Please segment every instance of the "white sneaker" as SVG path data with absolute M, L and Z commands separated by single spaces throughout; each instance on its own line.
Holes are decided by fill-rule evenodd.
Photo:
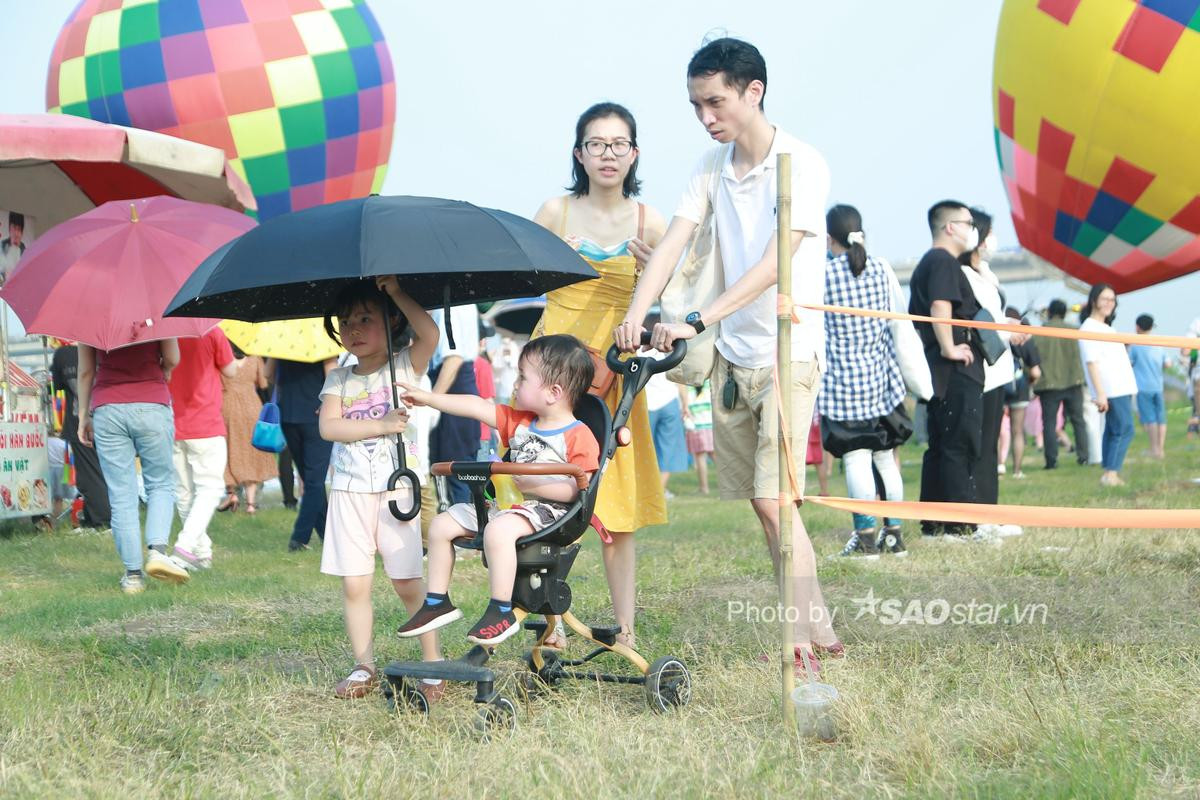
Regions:
M 130 595 L 142 593 L 145 589 L 144 579 L 141 574 L 127 574 L 121 577 L 119 584 L 123 593 Z
M 996 526 L 995 536 L 1004 537 L 1011 537 L 1020 536 L 1024 533 L 1022 527 L 1014 524 L 1005 524 Z
M 150 550 L 145 563 L 145 573 L 154 578 L 179 584 L 186 583 L 190 578 L 188 571 L 176 560 L 154 550 Z
M 1006 474 L 1007 470 L 1006 464 L 1000 463 L 997 467 L 997 474 L 1002 475 Z
M 991 523 L 977 525 L 976 531 L 970 537 L 971 541 L 975 542 L 999 544 L 999 525 Z

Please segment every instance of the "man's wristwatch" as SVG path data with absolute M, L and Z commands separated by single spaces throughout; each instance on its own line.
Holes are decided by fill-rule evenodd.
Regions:
M 698 335 L 705 331 L 706 327 L 701 318 L 700 311 L 693 311 L 686 316 L 684 322 L 692 326 Z

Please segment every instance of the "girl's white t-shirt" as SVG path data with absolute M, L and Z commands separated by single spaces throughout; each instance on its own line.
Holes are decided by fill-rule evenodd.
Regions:
M 1136 380 L 1125 345 L 1117 342 L 1094 341 L 1080 339 L 1079 344 L 1080 353 L 1089 390 L 1094 398 L 1096 394 L 1092 381 L 1092 377 L 1087 368 L 1089 362 L 1097 363 L 1101 378 L 1102 387 L 1106 398 L 1118 397 L 1137 394 Z M 1115 333 L 1114 329 L 1109 325 L 1089 317 L 1080 325 L 1080 331 L 1088 332 Z
M 333 490 L 369 493 L 385 492 L 390 477 L 398 465 L 395 436 L 367 438 L 353 442 L 334 442 L 331 457 L 333 471 L 331 486 Z M 365 375 L 355 374 L 356 365 L 339 367 L 330 371 L 321 392 L 322 397 L 332 395 L 340 398 L 343 418 L 356 419 L 379 419 L 393 409 L 389 370 L 386 363 L 380 369 Z M 422 417 L 410 414 L 408 425 L 403 435 L 406 452 L 406 466 L 418 474 L 422 485 L 426 482 L 429 468 L 427 451 L 421 444 L 426 441 L 427 431 L 422 430 Z M 413 369 L 408 347 L 393 355 L 397 381 L 415 385 L 420 384 L 420 378 Z

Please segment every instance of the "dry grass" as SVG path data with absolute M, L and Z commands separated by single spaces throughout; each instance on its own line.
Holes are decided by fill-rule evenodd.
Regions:
M 697 498 L 686 477 L 677 479 L 672 525 L 642 533 L 639 542 L 639 635 L 644 654 L 677 654 L 693 669 L 695 689 L 691 706 L 667 717 L 650 713 L 639 688 L 578 683 L 521 702 L 519 735 L 483 742 L 473 733 L 471 691 L 457 687 L 427 720 L 389 713 L 382 702 L 339 703 L 329 691 L 349 667 L 336 580 L 317 574 L 317 554 L 283 554 L 290 514 L 268 510 L 253 520 L 222 515 L 214 522 L 218 567 L 184 587 L 151 586 L 142 596 L 126 598 L 116 591 L 118 564 L 108 538 L 12 533 L 0 541 L 0 791 L 4 797 L 712 796 L 997 797 L 1195 797 L 1200 791 L 1197 603 L 1200 599 L 1200 542 L 1195 531 L 1154 532 L 1034 530 L 996 546 L 912 542 L 910 558 L 869 563 L 822 560 L 822 580 L 850 657 L 828 665 L 827 678 L 841 691 L 836 744 L 797 742 L 780 724 L 776 669 L 756 659 L 778 641 L 776 625 L 729 619 L 728 602 L 774 604 L 765 555 L 748 508 Z M 1168 463 L 1130 462 L 1126 490 L 1100 490 L 1095 471 L 1069 468 L 1001 484 L 1007 502 L 1175 507 L 1199 506 L 1200 449 L 1172 436 Z M 883 598 L 1046 605 L 1045 624 L 1020 624 L 1003 612 L 993 624 L 883 625 L 878 617 L 853 618 L 868 590 Z M 594 537 L 574 569 L 577 614 L 592 621 L 606 617 L 607 592 Z M 382 578 L 375 587 L 380 658 L 413 658 L 415 647 L 390 636 L 402 613 Z M 815 508 L 804 513 L 821 556 L 836 552 L 849 520 Z M 464 564 L 455 594 L 470 611 L 485 600 L 484 571 L 477 561 Z M 514 696 L 521 645 L 504 645 L 497 664 Z M 914 486 L 920 450 L 905 450 L 907 485 Z M 461 622 L 445 638 L 451 656 L 463 651 Z

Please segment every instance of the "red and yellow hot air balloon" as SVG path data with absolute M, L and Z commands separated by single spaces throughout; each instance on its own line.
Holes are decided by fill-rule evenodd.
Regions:
M 1073 276 L 1090 283 L 1106 281 L 1123 293 L 1184 275 L 1200 268 L 1200 63 L 1200 0 L 1005 0 L 997 34 L 993 94 L 996 148 L 1016 230 L 1022 246 Z

